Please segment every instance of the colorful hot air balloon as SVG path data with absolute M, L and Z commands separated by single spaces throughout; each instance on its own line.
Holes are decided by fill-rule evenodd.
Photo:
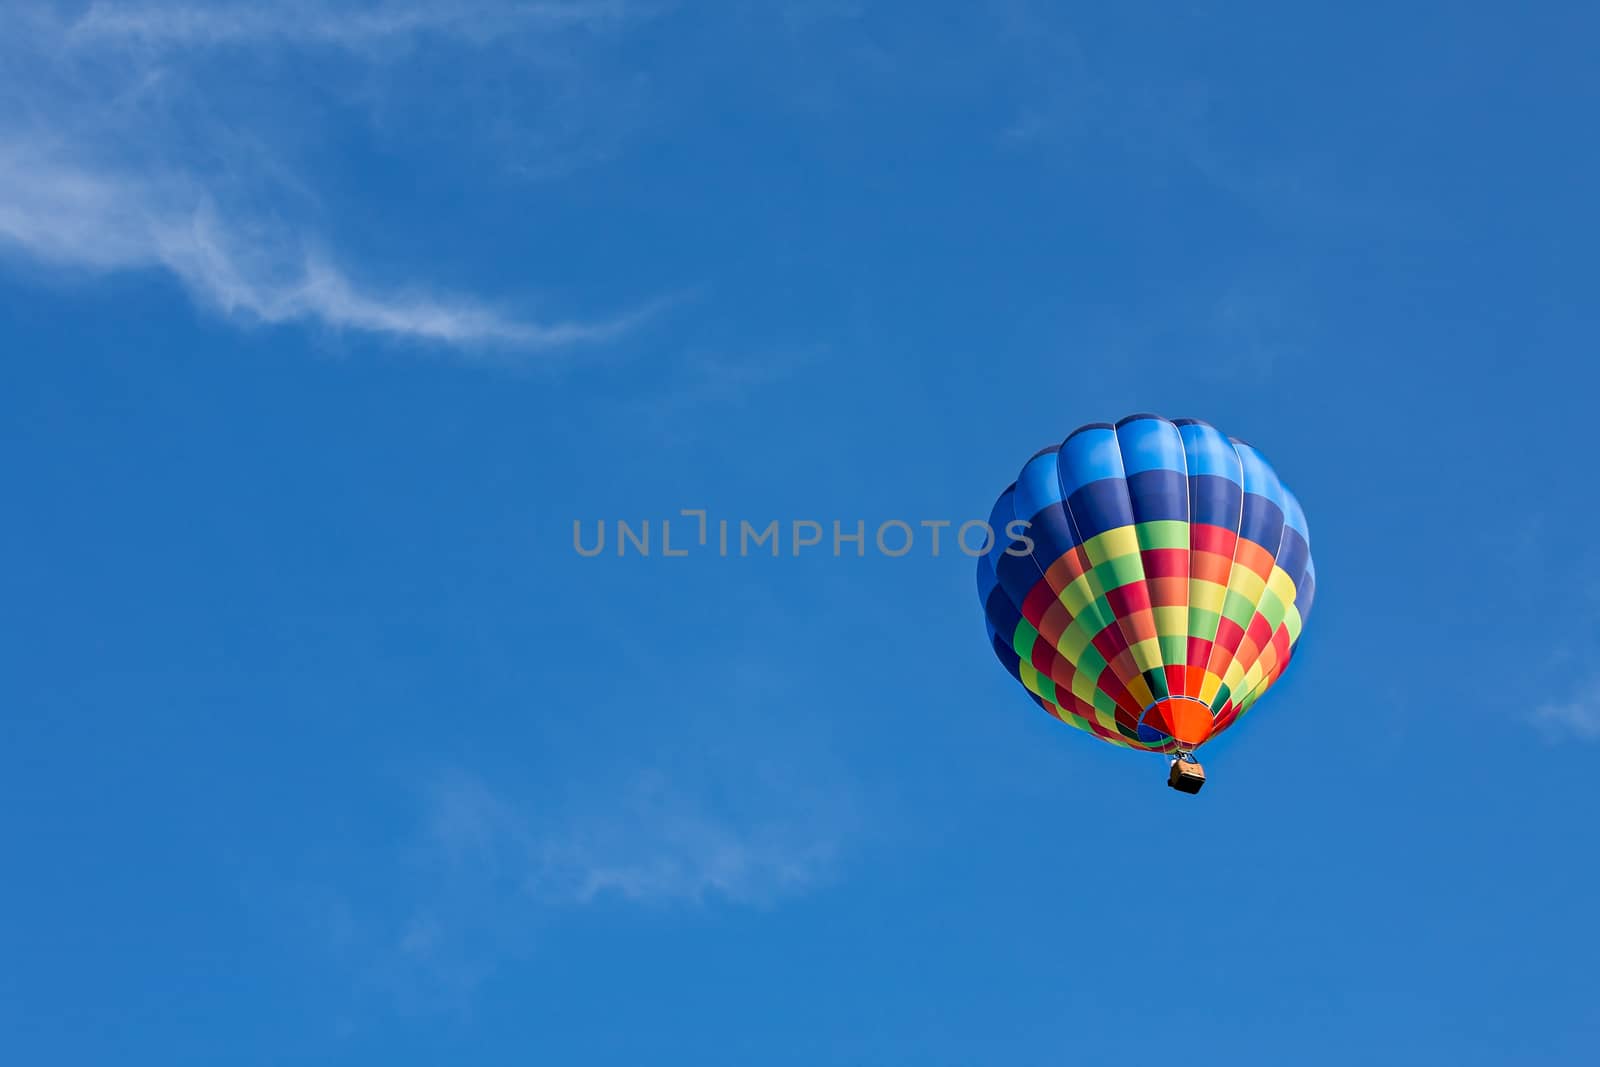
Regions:
M 1194 793 L 1204 779 L 1192 753 L 1246 712 L 1285 670 L 1309 612 L 1315 584 L 1306 522 L 1301 507 L 1258 451 L 1202 422 L 1143 414 L 1078 428 L 1059 445 L 1038 452 L 996 502 L 989 523 L 997 535 L 978 565 L 979 592 L 995 654 L 1038 704 L 1064 722 L 1115 745 L 1174 756 L 1170 784 Z

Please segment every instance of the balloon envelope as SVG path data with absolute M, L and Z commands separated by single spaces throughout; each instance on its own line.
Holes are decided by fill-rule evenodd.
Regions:
M 1145 415 L 1080 427 L 1057 446 L 1039 451 L 998 499 L 989 520 L 996 536 L 978 565 L 979 592 L 994 653 L 1037 703 L 1066 723 L 1113 744 L 1153 752 L 1191 751 L 1227 728 L 1281 676 L 1294 651 L 1311 605 L 1315 584 L 1307 524 L 1299 504 L 1258 451 L 1200 421 Z

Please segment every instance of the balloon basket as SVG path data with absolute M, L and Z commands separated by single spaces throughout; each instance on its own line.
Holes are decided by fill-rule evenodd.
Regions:
M 1181 758 L 1174 761 L 1171 766 L 1168 782 L 1170 787 L 1185 793 L 1197 794 L 1205 783 L 1205 773 L 1202 766 L 1190 758 Z

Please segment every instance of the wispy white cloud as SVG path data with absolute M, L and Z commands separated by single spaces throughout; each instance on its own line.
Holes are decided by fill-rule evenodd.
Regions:
M 839 856 L 838 828 L 827 819 L 812 821 L 793 811 L 744 824 L 712 813 L 683 795 L 675 794 L 659 776 L 640 780 L 623 809 L 604 818 L 573 828 L 552 844 L 535 885 L 585 903 L 611 895 L 637 902 L 700 902 L 714 897 L 745 905 L 761 905 L 823 885 L 833 877 Z
M 290 45 L 330 45 L 352 50 L 440 33 L 486 45 L 510 31 L 532 35 L 622 18 L 627 8 L 609 0 L 513 5 L 315 5 L 298 3 L 93 5 L 72 21 L 43 6 L 22 9 L 0 51 L 0 249 L 17 261 L 92 272 L 160 269 L 177 279 L 200 305 L 240 321 L 268 324 L 299 323 L 465 348 L 486 346 L 541 351 L 616 339 L 647 319 L 655 304 L 596 320 L 543 321 L 483 298 L 441 292 L 426 284 L 372 284 L 347 264 L 362 257 L 333 255 L 301 209 L 316 199 L 313 184 L 278 157 L 269 141 L 216 111 L 210 81 L 218 72 L 184 66 L 187 54 L 204 46 L 235 45 L 259 51 Z M 356 66 L 382 61 L 364 53 L 350 57 Z
M 434 855 L 454 869 L 475 868 L 484 873 L 511 874 L 530 902 L 547 906 L 586 904 L 610 896 L 640 903 L 690 903 L 719 899 L 741 905 L 760 905 L 825 884 L 834 874 L 842 830 L 835 819 L 800 809 L 781 809 L 742 819 L 714 812 L 685 792 L 674 790 L 660 773 L 640 775 L 609 808 L 587 813 L 557 825 L 532 817 L 492 791 L 479 778 L 455 773 L 434 784 L 429 796 L 425 838 Z
M 161 268 L 175 276 L 200 302 L 223 313 L 267 324 L 307 321 L 335 327 L 458 345 L 497 343 L 539 350 L 611 339 L 625 333 L 649 313 L 649 307 L 601 321 L 538 323 L 511 316 L 471 299 L 423 292 L 382 292 L 361 285 L 326 257 L 292 234 L 265 232 L 259 220 L 227 218 L 205 191 L 182 177 L 161 182 L 30 159 L 13 149 L 0 156 L 0 240 L 53 265 L 101 270 Z
M 514 28 L 591 26 L 619 21 L 637 8 L 616 0 L 488 4 L 471 2 L 448 4 L 385 3 L 369 4 L 287 3 L 160 3 L 126 4 L 96 2 L 67 27 L 71 43 L 134 42 L 157 47 L 209 47 L 232 44 L 268 42 L 358 48 L 431 33 L 444 34 L 485 43 Z
M 1571 700 L 1550 702 L 1535 708 L 1529 717 L 1533 725 L 1547 736 L 1556 740 L 1574 739 L 1584 741 L 1600 741 L 1600 679 L 1597 679 Z
M 365 991 L 379 994 L 384 1008 L 414 1014 L 467 1013 L 476 989 L 502 967 L 535 953 L 541 928 L 581 910 L 613 905 L 659 909 L 718 907 L 765 908 L 832 882 L 851 831 L 833 796 L 797 791 L 744 790 L 740 815 L 716 811 L 701 795 L 672 787 L 660 773 L 642 773 L 577 811 L 542 808 L 513 798 L 476 775 L 454 771 L 431 782 L 423 792 L 419 824 L 403 851 L 404 864 L 374 872 L 370 859 L 359 880 L 375 879 L 388 887 L 382 901 L 357 904 L 350 891 L 313 893 L 310 899 L 312 924 L 328 936 L 329 948 Z

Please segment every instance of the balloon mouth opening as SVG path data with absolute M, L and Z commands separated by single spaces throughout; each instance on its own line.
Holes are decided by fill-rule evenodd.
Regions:
M 1187 749 L 1197 747 L 1210 737 L 1214 723 L 1214 717 L 1208 704 L 1194 697 L 1172 697 L 1159 700 L 1146 709 L 1141 722 L 1140 733 L 1155 732 L 1165 735 Z

